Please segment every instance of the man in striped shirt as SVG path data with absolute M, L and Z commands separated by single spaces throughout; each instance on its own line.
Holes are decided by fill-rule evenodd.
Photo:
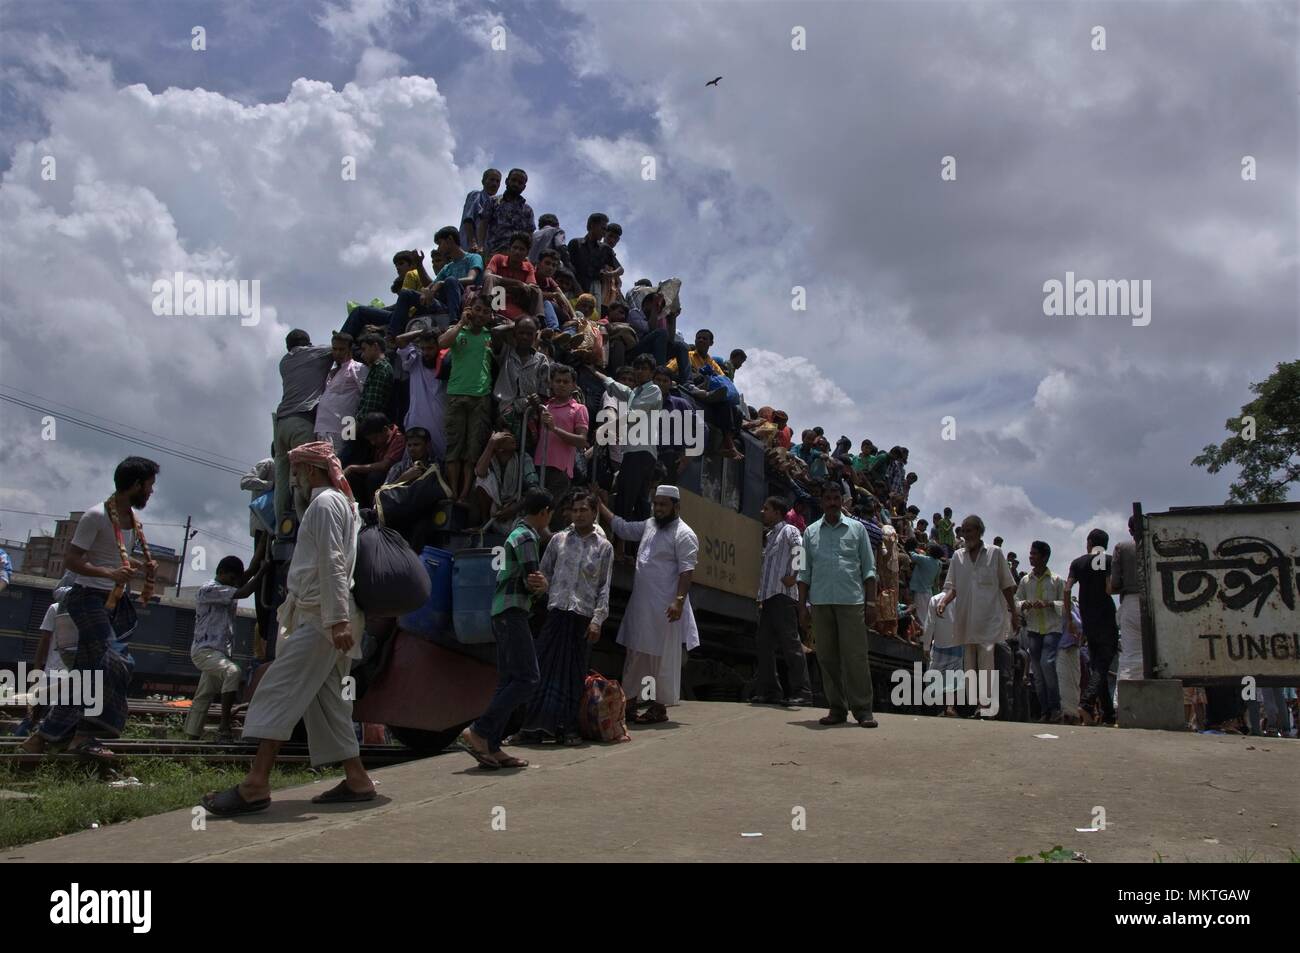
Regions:
M 767 529 L 758 595 L 759 615 L 757 635 L 758 677 L 751 703 L 780 703 L 788 706 L 807 705 L 811 693 L 806 662 L 798 631 L 797 612 L 798 607 L 797 570 L 801 562 L 802 546 L 800 531 L 784 520 L 788 504 L 776 497 L 769 497 L 762 506 L 761 516 Z M 783 700 L 780 690 L 776 661 L 776 651 L 781 651 L 786 663 L 788 694 Z

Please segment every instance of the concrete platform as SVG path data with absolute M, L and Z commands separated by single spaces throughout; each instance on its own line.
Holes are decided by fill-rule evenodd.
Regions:
M 881 715 L 879 729 L 816 726 L 821 710 L 789 710 L 722 703 L 687 703 L 672 710 L 675 724 L 636 729 L 629 744 L 573 748 L 513 749 L 533 762 L 526 770 L 485 772 L 460 751 L 374 772 L 382 798 L 367 805 L 321 809 L 308 801 L 325 783 L 277 792 L 269 812 L 238 820 L 208 818 L 206 830 L 193 831 L 189 811 L 179 811 L 9 850 L 0 860 L 45 862 L 130 861 L 161 862 L 582 860 L 691 861 L 1008 861 L 1059 845 L 1085 852 L 1093 861 L 1183 861 L 1284 860 L 1300 843 L 1295 795 L 1300 769 L 1300 741 Z M 1106 809 L 1106 830 L 1078 833 L 1092 825 L 1094 806 Z M 804 810 L 806 830 L 791 829 L 797 807 Z

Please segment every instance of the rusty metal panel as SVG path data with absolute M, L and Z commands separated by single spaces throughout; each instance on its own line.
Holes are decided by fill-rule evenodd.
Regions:
M 761 524 L 733 510 L 684 489 L 681 494 L 681 516 L 697 535 L 699 542 L 698 564 L 693 577 L 693 584 L 717 589 L 756 600 L 762 556 L 762 539 Z

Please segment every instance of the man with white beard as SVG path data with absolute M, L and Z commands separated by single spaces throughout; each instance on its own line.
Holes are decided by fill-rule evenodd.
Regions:
M 280 628 L 276 657 L 261 678 L 245 717 L 243 737 L 261 740 L 252 767 L 243 781 L 227 790 L 205 794 L 201 805 L 211 813 L 225 816 L 263 811 L 270 806 L 270 773 L 282 743 L 290 738 L 299 719 L 305 720 L 312 766 L 342 762 L 346 778 L 332 789 L 312 799 L 314 803 L 337 803 L 373 800 L 375 789 L 362 764 L 352 722 L 352 703 L 344 697 L 343 682 L 359 652 L 364 619 L 350 591 L 361 519 L 336 455 L 328 442 L 306 443 L 288 452 L 294 489 L 311 498 L 301 521 L 287 577 L 287 596 L 277 615 Z

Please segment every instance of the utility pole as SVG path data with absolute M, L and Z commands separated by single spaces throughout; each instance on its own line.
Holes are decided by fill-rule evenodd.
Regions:
M 197 531 L 191 532 L 191 525 L 192 517 L 187 514 L 187 520 L 184 529 L 184 534 L 181 548 L 179 553 L 180 559 L 178 566 L 178 570 L 176 588 L 176 596 L 179 597 L 181 589 L 181 584 L 185 563 L 188 557 L 188 541 L 197 535 Z

